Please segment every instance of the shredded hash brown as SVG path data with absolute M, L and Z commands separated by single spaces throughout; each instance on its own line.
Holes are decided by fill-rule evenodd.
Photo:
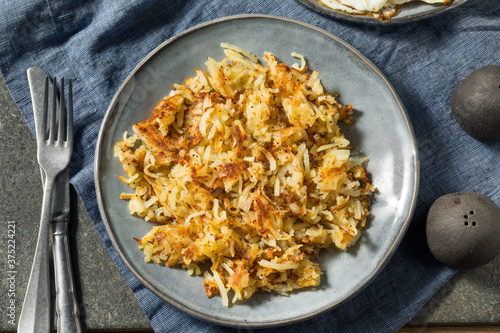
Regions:
M 338 121 L 352 123 L 352 106 L 338 104 L 335 94 L 325 93 L 316 71 L 308 73 L 303 56 L 293 53 L 301 62 L 290 67 L 277 61 L 272 53 L 265 52 L 264 57 L 267 67 L 259 64 L 256 57 L 238 47 L 223 43 L 225 58 L 219 62 L 208 57 L 206 72 L 196 68 L 195 76 L 187 79 L 184 85 L 174 84 L 174 90 L 154 108 L 150 118 L 134 125 L 132 136 L 125 132 L 123 140 L 115 144 L 115 153 L 127 174 L 119 178 L 134 189 L 134 193 L 122 193 L 121 198 L 129 200 L 130 213 L 160 223 L 141 239 L 136 239 L 144 253 L 146 262 L 164 263 L 168 266 L 181 265 L 191 274 L 202 275 L 200 264 L 206 262 L 212 265 L 204 271 L 204 286 L 207 296 L 220 295 L 225 306 L 250 297 L 257 291 L 273 291 L 285 295 L 292 290 L 319 285 L 322 272 L 316 260 L 320 249 L 333 245 L 342 251 L 356 242 L 369 214 L 369 193 L 375 191 L 362 164 L 366 159 L 353 160 L 350 156 L 350 143 L 339 130 Z

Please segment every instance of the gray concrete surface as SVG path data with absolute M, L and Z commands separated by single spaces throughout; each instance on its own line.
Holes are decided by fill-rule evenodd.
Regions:
M 0 217 L 0 309 L 0 330 L 16 330 L 15 326 L 10 323 L 8 306 L 11 299 L 15 299 L 15 322 L 19 318 L 31 268 L 31 259 L 35 250 L 42 200 L 42 188 L 38 163 L 36 157 L 36 142 L 10 95 L 2 78 L 0 84 L 0 176 Z M 93 226 L 82 204 L 75 191 L 71 188 L 71 210 L 70 243 L 72 254 L 72 263 L 75 273 L 75 286 L 81 313 L 82 327 L 90 329 L 115 328 L 141 328 L 150 327 L 145 315 L 131 291 L 124 281 Z M 9 276 L 8 257 L 10 239 L 15 240 L 15 258 L 16 264 L 14 289 Z M 9 238 L 9 221 L 15 224 L 15 236 Z M 9 290 L 15 289 L 13 298 L 9 294 Z M 53 309 L 53 325 L 55 324 Z

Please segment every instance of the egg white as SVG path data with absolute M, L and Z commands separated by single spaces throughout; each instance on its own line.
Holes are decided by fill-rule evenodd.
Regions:
M 396 12 L 395 9 L 396 5 L 400 5 L 406 3 L 414 1 L 420 1 L 428 3 L 436 3 L 445 4 L 451 1 L 449 0 L 320 0 L 323 4 L 333 9 L 340 10 L 349 13 L 367 14 L 372 13 L 378 13 L 382 11 L 387 11 L 387 10 Z

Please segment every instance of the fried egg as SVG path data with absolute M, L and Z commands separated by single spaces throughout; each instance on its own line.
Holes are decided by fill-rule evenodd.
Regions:
M 447 4 L 452 2 L 454 0 L 320 0 L 321 3 L 330 8 L 352 14 L 357 14 L 371 16 L 383 21 L 387 20 L 398 13 L 400 5 L 414 1 L 420 1 L 433 4 Z

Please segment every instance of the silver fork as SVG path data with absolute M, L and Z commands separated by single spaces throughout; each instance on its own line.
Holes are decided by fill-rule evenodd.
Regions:
M 49 110 L 48 103 L 49 77 L 45 81 L 43 109 L 37 112 L 43 112 L 41 128 L 37 131 L 38 153 L 38 161 L 45 174 L 45 180 L 40 224 L 38 238 L 32 268 L 18 325 L 18 332 L 50 332 L 50 290 L 49 267 L 49 239 L 50 223 L 52 216 L 52 205 L 54 188 L 56 176 L 68 166 L 72 155 L 73 141 L 72 81 L 69 79 L 68 96 L 68 115 L 66 116 L 64 97 L 64 78 L 61 79 L 60 104 L 57 108 L 57 87 L 55 77 L 53 81 L 53 108 Z

